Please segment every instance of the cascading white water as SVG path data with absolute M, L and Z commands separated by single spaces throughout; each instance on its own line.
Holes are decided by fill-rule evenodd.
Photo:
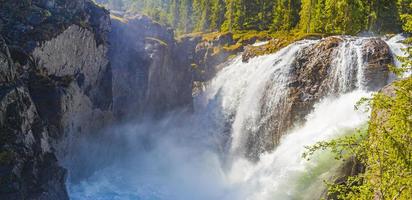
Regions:
M 363 43 L 368 38 L 357 38 L 351 37 L 345 36 L 347 37 L 342 37 L 344 40 L 339 46 L 336 57 L 333 61 L 333 70 L 332 74 L 333 78 L 332 87 L 336 89 L 338 93 L 344 93 L 350 91 L 354 88 L 364 89 L 364 83 L 363 70 L 364 62 L 362 54 L 362 47 Z
M 327 98 L 317 105 L 314 112 L 307 117 L 307 122 L 304 126 L 293 131 L 284 138 L 274 152 L 265 154 L 261 156 L 261 160 L 255 164 L 243 159 L 239 159 L 234 162 L 230 171 L 229 176 L 230 180 L 236 183 L 243 183 L 242 191 L 246 191 L 245 199 L 261 200 L 272 199 L 299 199 L 300 192 L 298 187 L 299 178 L 306 173 L 310 173 L 311 166 L 316 165 L 316 162 L 307 162 L 301 157 L 305 150 L 305 146 L 313 145 L 317 142 L 333 138 L 343 134 L 348 131 L 353 130 L 366 122 L 368 114 L 354 110 L 354 104 L 362 97 L 368 97 L 367 93 L 360 91 L 355 91 L 337 98 Z M 329 114 L 334 113 L 333 117 Z M 322 173 L 327 173 L 327 170 Z M 313 194 L 308 193 L 309 196 Z
M 287 92 L 285 89 L 293 61 L 300 50 L 317 41 L 302 41 L 291 45 L 274 54 L 251 59 L 248 63 L 242 63 L 240 58 L 236 58 L 211 81 L 204 93 L 196 97 L 196 112 L 193 116 L 171 117 L 162 121 L 115 127 L 116 137 L 111 136 L 108 142 L 99 145 L 102 150 L 108 148 L 115 149 L 120 158 L 115 159 L 86 180 L 70 184 L 69 191 L 72 199 L 108 200 L 113 199 L 172 200 L 177 199 L 182 200 L 191 199 L 202 200 L 219 199 L 224 200 L 315 199 L 320 196 L 319 185 L 336 163 L 328 159 L 320 168 L 321 158 L 307 162 L 301 156 L 307 146 L 317 142 L 337 137 L 349 131 L 353 131 L 367 121 L 368 113 L 354 110 L 355 103 L 362 97 L 369 96 L 363 89 L 361 46 L 363 39 L 346 39 L 339 49 L 330 75 L 339 88 L 340 96 L 327 97 L 317 104 L 304 125 L 293 130 L 282 139 L 280 144 L 274 151 L 262 154 L 258 162 L 252 162 L 241 156 L 246 136 L 255 131 L 267 120 L 267 116 L 262 116 L 261 104 L 267 104 L 269 108 L 275 108 L 280 99 L 285 97 Z M 230 135 L 230 161 L 225 160 L 221 150 L 216 149 L 224 132 Z M 352 92 L 349 88 L 354 79 L 357 89 Z M 272 97 L 262 102 L 264 95 Z
M 399 34 L 395 36 L 386 41 L 386 42 L 390 48 L 391 51 L 394 56 L 394 63 L 396 67 L 401 67 L 402 64 L 397 57 L 399 56 L 403 57 L 406 56 L 406 52 L 404 51 L 407 47 L 407 45 L 401 42 L 407 38 L 401 34 Z M 411 75 L 411 72 L 407 72 L 402 76 L 406 77 Z M 393 74 L 391 77 L 392 82 L 396 77 Z
M 271 109 L 275 109 L 281 98 L 285 98 L 287 91 L 286 86 L 289 76 L 292 64 L 298 51 L 316 42 L 314 41 L 304 40 L 291 45 L 274 54 L 251 59 L 248 63 L 243 63 L 240 56 L 236 59 L 219 73 L 199 100 L 204 103 L 208 103 L 212 99 L 220 98 L 220 102 L 219 109 L 221 109 L 226 120 L 233 122 L 231 135 L 232 139 L 231 146 L 231 153 L 239 153 L 243 154 L 246 140 L 245 136 L 257 131 L 259 127 L 267 121 L 267 116 L 262 116 L 262 103 Z M 271 97 L 266 101 L 262 101 L 264 94 Z

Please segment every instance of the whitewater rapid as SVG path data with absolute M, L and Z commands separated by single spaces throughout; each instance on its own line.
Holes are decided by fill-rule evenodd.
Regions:
M 99 166 L 91 177 L 80 180 L 69 180 L 69 191 L 71 199 L 109 200 L 113 199 L 154 200 L 208 200 L 212 199 L 227 200 L 268 200 L 317 199 L 324 190 L 322 180 L 327 179 L 339 163 L 329 155 L 325 154 L 316 155 L 310 162 L 302 158 L 305 147 L 355 131 L 367 122 L 369 113 L 362 110 L 355 110 L 354 106 L 361 97 L 369 97 L 371 93 L 364 91 L 362 71 L 364 62 L 361 57 L 360 47 L 363 37 L 342 44 L 334 61 L 333 76 L 334 83 L 339 86 L 340 95 L 328 96 L 316 104 L 312 113 L 307 116 L 304 124 L 289 131 L 282 139 L 274 151 L 262 154 L 257 162 L 253 162 L 242 156 L 247 135 L 254 132 L 267 120 L 267 116 L 262 115 L 261 104 L 266 104 L 270 108 L 275 108 L 280 99 L 286 96 L 285 89 L 294 58 L 301 49 L 313 44 L 318 41 L 305 40 L 292 44 L 276 53 L 251 59 L 248 63 L 243 63 L 240 57 L 234 59 L 209 83 L 206 90 L 195 98 L 195 112 L 191 117 L 177 112 L 161 121 L 134 123 L 130 123 L 111 128 L 100 140 L 86 140 L 84 145 L 104 154 L 92 154 L 105 157 L 103 166 Z M 387 41 L 393 52 L 401 48 L 401 44 L 395 41 Z M 356 78 L 356 90 L 349 90 L 351 82 L 346 80 Z M 263 102 L 261 100 L 265 94 L 271 97 Z M 96 156 L 88 158 L 97 162 Z M 277 87 L 267 87 L 273 85 Z

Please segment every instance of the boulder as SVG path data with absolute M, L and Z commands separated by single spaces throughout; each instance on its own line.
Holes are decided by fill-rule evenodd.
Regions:
M 287 97 L 279 102 L 275 110 L 271 110 L 267 105 L 263 104 L 262 109 L 264 111 L 268 110 L 272 113 L 264 114 L 270 116 L 269 120 L 263 125 L 256 135 L 250 136 L 247 143 L 247 156 L 253 160 L 263 152 L 273 150 L 280 141 L 280 138 L 290 130 L 293 126 L 301 124 L 305 122 L 305 117 L 313 111 L 314 105 L 327 95 L 338 95 L 338 94 L 352 91 L 357 88 L 357 75 L 358 71 L 357 66 L 348 66 L 352 72 L 347 88 L 343 91 L 338 87 L 339 77 L 333 76 L 337 67 L 335 60 L 339 52 L 341 47 L 354 39 L 350 37 L 338 37 L 334 36 L 325 38 L 299 51 L 292 66 L 288 83 L 287 93 Z M 361 55 L 364 61 L 363 78 L 362 85 L 366 86 L 368 90 L 375 90 L 381 88 L 388 80 L 388 65 L 392 60 L 388 45 L 380 39 L 373 38 L 362 41 L 361 46 Z M 352 65 L 356 65 L 355 61 Z
M 363 60 L 367 61 L 363 74 L 365 81 L 366 81 L 365 86 L 368 90 L 375 91 L 385 86 L 388 82 L 389 75 L 390 73 L 388 65 L 393 62 L 389 46 L 382 40 L 377 38 L 375 39 L 371 39 L 366 41 L 363 46 L 362 52 L 363 56 Z

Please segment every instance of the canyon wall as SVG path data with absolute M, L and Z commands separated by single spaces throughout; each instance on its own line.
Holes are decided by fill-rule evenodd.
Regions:
M 23 0 L 19 1 L 3 1 L 0 5 L 0 140 L 0 199 L 68 199 L 65 183 L 67 174 L 60 161 L 70 154 L 71 147 L 82 134 L 97 134 L 105 128 L 121 121 L 149 118 L 160 118 L 167 113 L 178 110 L 193 111 L 192 86 L 193 81 L 206 81 L 212 78 L 219 69 L 215 67 L 236 52 L 214 52 L 215 43 L 233 44 L 229 36 L 210 41 L 203 41 L 199 38 L 186 38 L 176 41 L 173 31 L 143 16 L 125 19 L 115 17 L 111 19 L 108 11 L 96 5 L 90 0 Z M 330 74 L 339 74 L 334 67 L 334 60 L 349 39 L 338 37 L 329 37 L 301 50 L 294 60 L 287 84 L 287 96 L 280 101 L 275 110 L 262 103 L 261 114 L 270 117 L 255 133 L 247 135 L 247 157 L 255 158 L 264 151 L 273 150 L 282 136 L 297 123 L 304 121 L 304 117 L 313 110 L 313 105 L 326 95 L 341 92 L 342 88 Z M 381 39 L 370 39 L 361 42 L 358 58 L 366 64 L 362 74 L 364 82 L 361 86 L 373 90 L 378 89 L 387 83 L 389 71 L 387 65 L 393 61 L 388 47 Z M 349 91 L 355 89 L 357 79 L 353 78 L 343 89 Z M 193 71 L 193 64 L 198 65 L 205 74 L 198 74 Z M 263 100 L 272 98 L 269 94 L 264 96 Z
M 164 113 L 179 108 L 186 108 L 191 111 L 192 101 L 192 74 L 188 57 L 189 51 L 175 41 L 173 31 L 153 21 L 145 16 L 138 16 L 128 19 L 114 19 L 112 22 L 112 31 L 110 35 L 111 47 L 110 52 L 110 56 L 113 72 L 113 88 L 114 100 L 113 109 L 116 116 L 120 119 L 135 117 L 142 117 L 142 115 L 158 117 Z
M 1 148 L 1 186 L 0 197 L 15 199 L 68 199 L 65 185 L 66 171 L 59 165 L 56 155 L 56 150 L 60 150 L 59 143 L 65 138 L 78 132 L 87 132 L 102 126 L 95 123 L 104 123 L 103 119 L 110 118 L 111 98 L 110 82 L 111 78 L 110 66 L 106 55 L 108 44 L 106 36 L 110 26 L 108 12 L 89 1 L 82 0 L 70 1 L 25 1 L 6 1 L 1 3 L 0 7 L 2 46 L 2 82 L 0 86 L 1 94 Z
M 68 199 L 65 184 L 67 173 L 58 160 L 65 160 L 70 153 L 72 144 L 83 134 L 98 134 L 101 130 L 119 120 L 126 119 L 121 113 L 125 108 L 134 109 L 136 116 L 150 115 L 159 116 L 166 112 L 185 107 L 190 109 L 192 104 L 191 89 L 191 73 L 183 55 L 175 44 L 173 32 L 145 18 L 137 18 L 130 24 L 124 26 L 113 20 L 112 28 L 109 12 L 88 0 L 55 1 L 50 0 L 3 1 L 0 6 L 0 165 L 0 198 L 23 199 Z M 132 38 L 127 38 L 123 32 L 128 29 L 133 30 L 126 33 Z

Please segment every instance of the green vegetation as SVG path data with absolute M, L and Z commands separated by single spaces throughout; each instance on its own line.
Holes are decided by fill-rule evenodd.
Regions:
M 329 195 L 336 196 L 336 199 L 398 199 L 407 200 L 412 199 L 412 111 L 412 78 L 411 77 L 398 81 L 393 84 L 395 90 L 393 94 L 378 93 L 369 101 L 370 105 L 373 109 L 367 132 L 366 134 L 357 134 L 326 142 L 320 142 L 312 147 L 308 147 L 308 151 L 303 156 L 307 157 L 319 150 L 329 149 L 334 153 L 337 159 L 347 159 L 352 155 L 364 165 L 366 169 L 365 173 L 350 177 L 342 184 L 329 183 Z
M 153 41 L 159 43 L 159 44 L 164 46 L 168 46 L 168 44 L 164 41 L 157 38 L 149 37 L 144 38 L 147 40 Z
M 356 176 L 348 177 L 345 183 L 341 184 L 329 183 L 329 195 L 331 195 L 336 199 L 360 199 L 364 200 L 373 199 L 392 199 L 407 200 L 412 199 L 412 77 L 409 76 L 392 84 L 391 88 L 387 88 L 382 92 L 375 94 L 372 99 L 362 99 L 361 103 L 368 103 L 372 110 L 371 116 L 366 134 L 358 134 L 337 139 L 325 142 L 320 142 L 311 147 L 307 147 L 308 151 L 302 156 L 307 157 L 319 150 L 329 149 L 335 154 L 336 159 L 343 160 L 353 156 L 365 166 L 365 172 Z M 397 71 L 397 73 L 410 71 L 412 62 L 411 55 L 403 58 L 404 65 L 402 70 Z M 410 53 L 410 47 L 407 51 Z
M 318 34 L 302 33 L 296 32 L 298 33 L 291 33 L 278 32 L 271 34 L 267 37 L 270 38 L 277 38 L 269 40 L 267 44 L 260 46 L 254 47 L 256 46 L 248 46 L 247 48 L 247 52 L 244 56 L 244 60 L 248 60 L 250 58 L 258 56 L 270 54 L 276 52 L 282 48 L 287 46 L 292 43 L 297 41 L 309 38 L 321 38 L 327 35 L 325 34 Z
M 370 31 L 387 33 L 401 31 L 401 21 L 407 21 L 412 12 L 410 8 L 411 0 L 98 0 L 97 2 L 102 3 L 116 10 L 125 10 L 130 13 L 142 13 L 149 16 L 163 24 L 167 24 L 175 28 L 179 34 L 197 32 L 231 31 L 232 32 L 252 30 L 276 32 L 281 31 L 298 31 L 306 33 L 351 34 L 356 34 L 363 31 Z
M 412 77 L 410 76 L 394 82 L 391 86 L 376 94 L 370 99 L 362 99 L 359 103 L 368 103 L 372 110 L 371 117 L 368 123 L 368 129 L 366 134 L 360 134 L 349 136 L 334 140 L 320 143 L 308 148 L 308 151 L 302 156 L 307 157 L 319 150 L 329 149 L 335 154 L 337 159 L 347 159 L 352 155 L 365 166 L 365 172 L 355 176 L 349 176 L 345 182 L 340 184 L 328 183 L 329 195 L 334 199 L 359 199 L 363 200 L 374 199 L 407 200 L 412 199 Z M 411 72 L 412 66 L 412 48 L 408 47 L 406 50 L 408 56 L 399 58 L 403 62 L 403 66 L 399 69 L 391 68 L 395 73 L 400 76 L 406 72 Z M 408 32 L 412 32 L 411 13 L 408 13 L 406 7 L 410 9 L 412 5 L 409 0 L 400 11 L 400 18 L 403 23 L 403 29 Z M 410 43 L 412 39 L 408 38 L 405 42 Z

